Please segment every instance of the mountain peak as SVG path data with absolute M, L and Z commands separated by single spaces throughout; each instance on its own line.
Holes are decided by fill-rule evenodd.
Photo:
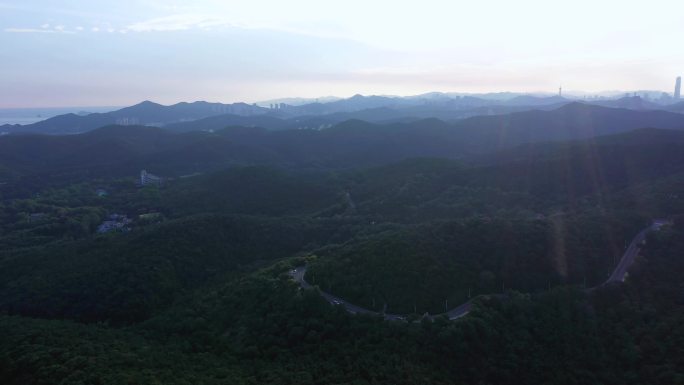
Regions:
M 160 106 L 160 104 L 153 102 L 149 100 L 145 100 L 141 102 L 133 106 Z
M 572 101 L 559 107 L 557 110 L 563 110 L 574 111 L 584 109 L 590 109 L 598 106 L 593 105 L 586 103 L 578 101 Z

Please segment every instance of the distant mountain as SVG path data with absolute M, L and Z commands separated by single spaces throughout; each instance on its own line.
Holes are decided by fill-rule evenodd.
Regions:
M 291 124 L 286 120 L 267 115 L 243 116 L 232 114 L 223 114 L 212 116 L 192 121 L 174 123 L 164 126 L 165 129 L 176 132 L 205 131 L 214 131 L 233 126 L 250 127 L 260 127 L 275 130 L 283 129 L 291 127 Z
M 574 102 L 551 111 L 531 110 L 502 115 L 477 116 L 449 123 L 436 119 L 423 119 L 403 123 L 373 124 L 355 119 L 337 124 L 328 129 L 313 132 L 306 130 L 299 132 L 289 130 L 264 134 L 260 139 L 261 145 L 287 150 L 291 160 L 324 162 L 328 164 L 344 165 L 375 164 L 419 156 L 461 158 L 474 154 L 490 152 L 528 143 L 575 140 L 625 132 L 640 128 L 684 129 L 684 116 L 666 111 L 639 111 L 602 107 Z M 251 146 L 254 142 L 244 141 L 244 136 L 236 136 L 231 140 Z
M 279 111 L 289 117 L 308 115 L 320 115 L 344 112 L 350 112 L 376 108 L 416 104 L 416 101 L 395 97 L 379 96 L 373 95 L 369 96 L 365 96 L 357 94 L 349 98 L 334 101 L 326 103 L 312 103 L 296 106 L 286 105 Z
M 534 110 L 551 110 L 574 101 L 558 96 L 538 96 L 519 94 L 487 94 L 478 96 L 437 93 L 430 93 L 409 97 L 382 96 L 372 95 L 368 96 L 358 95 L 345 99 L 326 99 L 325 103 L 318 102 L 294 105 L 279 103 L 271 109 L 243 103 L 226 104 L 202 102 L 182 103 L 166 106 L 148 101 L 114 111 L 103 113 L 59 115 L 30 125 L 0 125 L 0 133 L 24 133 L 71 134 L 84 132 L 108 125 L 142 125 L 164 127 L 168 126 L 175 131 L 190 131 L 215 130 L 231 126 L 257 126 L 272 129 L 306 128 L 321 129 L 349 119 L 359 119 L 377 123 L 396 122 L 406 122 L 428 118 L 435 118 L 447 121 L 463 119 L 481 115 L 499 115 Z M 675 112 L 684 112 L 684 107 L 680 104 L 665 106 L 636 97 L 626 97 L 621 99 L 593 101 L 588 103 L 598 106 L 636 110 L 665 110 Z
M 259 102 L 257 104 L 264 107 L 269 106 L 275 104 L 279 105 L 281 103 L 294 106 L 298 106 L 306 104 L 317 103 L 326 103 L 343 99 L 343 98 L 332 96 L 323 96 L 325 97 L 311 98 L 304 98 L 296 97 L 275 99 L 267 100 Z
M 489 151 L 525 143 L 553 141 L 575 140 L 630 131 L 639 128 L 684 129 L 684 115 L 664 111 L 638 111 L 626 109 L 601 107 L 578 102 L 574 102 L 551 111 L 535 110 L 495 116 L 479 116 L 465 119 L 454 124 L 455 130 L 461 138 L 465 147 L 477 151 Z
M 162 126 L 172 123 L 195 120 L 211 116 L 229 113 L 240 116 L 249 116 L 267 113 L 268 109 L 242 103 L 229 104 L 211 103 L 206 102 L 180 103 L 169 106 L 162 105 L 148 101 L 145 101 L 136 105 L 105 113 L 96 113 L 85 115 L 68 114 L 56 116 L 36 123 L 22 126 L 18 125 L 8 125 L 0 126 L 0 132 L 21 133 L 70 134 L 85 132 L 108 125 L 139 125 Z
M 638 96 L 634 96 L 632 97 L 625 97 L 613 100 L 608 100 L 590 101 L 591 104 L 600 106 L 616 108 L 622 108 L 636 110 L 668 110 L 667 106 L 665 106 L 648 101 Z
M 414 103 L 401 98 L 381 96 L 372 95 L 370 96 L 365 96 L 358 94 L 350 98 L 332 102 L 327 104 L 329 108 L 338 111 L 355 111 L 372 108 L 385 107 L 395 105 L 409 105 Z
M 521 96 L 517 99 L 503 104 L 471 97 L 462 97 L 425 100 L 373 96 L 369 97 L 358 95 L 353 98 L 325 104 L 319 103 L 297 107 L 289 106 L 272 110 L 266 115 L 243 117 L 227 114 L 189 122 L 183 122 L 164 126 L 175 131 L 190 131 L 215 130 L 231 126 L 262 127 L 272 130 L 293 129 L 324 129 L 347 120 L 361 120 L 376 123 L 410 122 L 423 119 L 434 118 L 447 121 L 452 121 L 482 115 L 499 115 L 536 109 L 543 110 L 552 110 L 570 102 L 566 99 L 555 97 L 546 98 Z M 531 104 L 525 105 L 525 100 Z
M 316 115 L 346 112 L 354 112 L 368 109 L 387 108 L 396 110 L 422 108 L 428 108 L 434 111 L 451 112 L 489 106 L 525 107 L 532 107 L 550 105 L 557 105 L 570 102 L 570 100 L 557 96 L 545 97 L 526 95 L 520 95 L 512 97 L 488 98 L 466 95 L 453 95 L 441 93 L 430 93 L 409 97 L 370 96 L 356 95 L 350 98 L 323 104 L 315 103 L 296 106 L 285 106 L 282 112 L 297 115 Z
M 496 116 L 479 116 L 449 123 L 436 119 L 426 119 L 384 124 L 372 123 L 360 120 L 348 120 L 323 129 L 271 129 L 235 126 L 210 132 L 195 131 L 177 134 L 167 129 L 136 126 L 110 126 L 79 135 L 61 136 L 29 135 L 8 135 L 0 138 L 0 170 L 9 170 L 9 175 L 28 175 L 36 173 L 50 177 L 79 170 L 106 175 L 132 175 L 143 168 L 160 171 L 169 176 L 215 169 L 238 164 L 266 164 L 302 168 L 343 168 L 379 165 L 416 157 L 434 157 L 460 159 L 512 148 L 518 145 L 594 138 L 599 136 L 622 133 L 641 128 L 684 129 L 684 115 L 662 111 L 639 111 L 602 107 L 578 103 L 572 103 L 551 111 L 535 110 Z M 289 122 L 266 116 L 244 118 L 268 120 L 280 125 Z M 219 115 L 215 128 L 226 124 Z M 178 131 L 185 131 L 189 126 L 178 125 Z
M 508 100 L 502 104 L 509 106 L 532 106 L 551 105 L 555 104 L 566 103 L 571 101 L 567 99 L 560 96 L 544 97 L 540 97 L 529 95 L 521 95 Z
M 552 143 L 534 143 L 523 145 L 487 156 L 489 164 L 477 170 L 476 180 L 492 187 L 522 191 L 538 196 L 559 196 L 572 201 L 588 194 L 602 196 L 612 191 L 653 181 L 667 176 L 684 173 L 684 131 L 644 128 L 618 134 L 576 141 Z
M 684 113 L 684 101 L 676 103 L 663 107 L 663 109 L 668 111 L 680 113 Z

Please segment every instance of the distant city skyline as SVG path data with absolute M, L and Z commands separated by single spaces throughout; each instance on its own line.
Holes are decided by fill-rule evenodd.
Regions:
M 58 5 L 46 0 L 0 1 L 0 61 L 0 108 L 130 105 L 146 99 L 169 105 L 180 101 L 253 102 L 291 97 L 317 98 L 326 95 L 348 97 L 358 93 L 368 95 L 414 95 L 433 91 L 475 93 L 508 91 L 513 92 L 556 94 L 560 83 L 566 96 L 576 92 L 661 90 L 672 95 L 674 79 L 684 73 L 684 55 L 677 51 L 684 28 L 678 2 L 654 0 L 647 7 L 613 0 L 562 2 L 528 0 L 479 3 L 426 0 L 415 3 L 399 3 L 382 0 L 371 2 L 356 0 L 322 2 L 310 0 L 233 2 L 213 0 L 192 1 L 192 5 L 158 0 L 99 1 L 67 0 Z
M 657 100 L 666 97 L 672 102 L 682 99 L 677 98 L 677 88 L 675 84 L 675 92 L 668 92 L 664 90 L 614 90 L 595 92 L 589 92 L 577 90 L 567 91 L 559 87 L 556 93 L 543 91 L 539 92 L 515 92 L 509 91 L 479 92 L 442 92 L 434 91 L 417 94 L 400 95 L 396 94 L 364 94 L 356 93 L 352 95 L 332 95 L 305 97 L 295 95 L 259 100 L 233 100 L 229 101 L 201 99 L 183 99 L 167 102 L 151 99 L 139 99 L 127 104 L 105 106 L 101 105 L 73 105 L 13 107 L 0 106 L 0 111 L 25 110 L 55 110 L 61 113 L 85 111 L 90 112 L 103 112 L 138 104 L 144 101 L 148 101 L 164 105 L 170 105 L 181 103 L 203 102 L 228 104 L 237 103 L 255 104 L 264 107 L 274 103 L 283 103 L 293 105 L 299 105 L 318 102 L 323 103 L 350 98 L 359 95 L 367 97 L 374 96 L 397 98 L 415 98 L 426 95 L 439 93 L 450 97 L 463 96 L 480 97 L 503 100 L 520 95 L 524 95 L 540 97 L 549 97 L 558 96 L 568 99 L 574 99 L 578 100 L 599 98 L 604 99 L 617 99 L 625 97 L 640 97 L 653 100 Z

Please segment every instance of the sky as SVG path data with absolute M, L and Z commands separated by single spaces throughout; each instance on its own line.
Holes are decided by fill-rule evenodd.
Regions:
M 0 108 L 84 106 L 126 106 L 146 99 L 166 104 L 183 101 L 248 102 L 287 97 L 350 96 L 356 94 L 411 95 L 429 92 L 555 92 L 561 84 L 564 90 L 595 92 L 610 90 L 660 90 L 672 92 L 675 76 L 684 75 L 684 2 L 669 0 L 634 1 L 592 0 L 506 0 L 429 0 L 413 1 L 361 0 L 201 1 L 119 0 L 68 0 L 62 1 L 0 0 Z

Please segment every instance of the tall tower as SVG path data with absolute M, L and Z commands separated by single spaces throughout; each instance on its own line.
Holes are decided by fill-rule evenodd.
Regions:
M 677 77 L 675 86 L 674 97 L 675 100 L 679 100 L 680 99 L 681 87 L 681 77 Z
M 559 87 L 558 96 L 561 97 L 562 97 L 562 86 Z

